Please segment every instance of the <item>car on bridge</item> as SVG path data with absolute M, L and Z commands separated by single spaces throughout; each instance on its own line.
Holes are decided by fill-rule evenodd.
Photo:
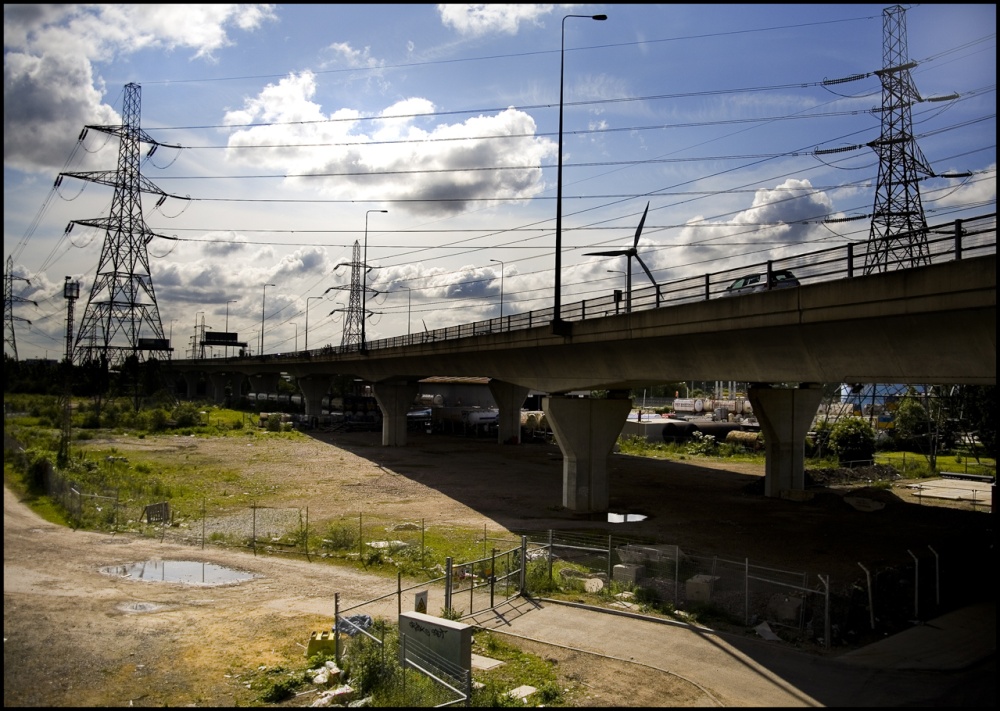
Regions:
M 781 288 L 788 288 L 800 286 L 800 282 L 791 271 L 784 269 L 771 271 L 769 281 L 767 271 L 752 272 L 737 279 L 723 291 L 723 296 L 733 296 L 764 291 Z

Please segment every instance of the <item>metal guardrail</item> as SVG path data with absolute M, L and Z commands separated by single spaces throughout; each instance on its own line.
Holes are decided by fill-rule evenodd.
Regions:
M 632 290 L 632 312 L 641 311 L 707 300 L 723 296 L 735 279 L 757 271 L 791 270 L 802 285 L 866 275 L 865 259 L 867 253 L 877 251 L 880 240 L 876 239 L 728 269 Z M 917 258 L 895 256 L 880 265 L 879 272 L 955 261 L 996 252 L 996 212 L 928 227 L 924 253 Z M 371 351 L 523 330 L 549 325 L 553 320 L 554 308 L 546 308 L 422 332 L 368 341 L 366 350 Z M 565 321 L 580 321 L 625 313 L 624 299 L 617 300 L 611 295 L 563 304 L 561 317 Z M 362 351 L 359 344 L 328 346 L 306 351 L 252 357 L 266 361 L 277 358 L 307 359 Z

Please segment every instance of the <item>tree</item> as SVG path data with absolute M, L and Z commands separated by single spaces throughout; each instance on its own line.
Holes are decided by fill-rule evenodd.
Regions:
M 876 437 L 875 431 L 866 420 L 857 417 L 841 418 L 834 426 L 830 436 L 830 444 L 841 464 L 851 466 L 858 462 L 868 463 L 872 461 L 875 453 Z

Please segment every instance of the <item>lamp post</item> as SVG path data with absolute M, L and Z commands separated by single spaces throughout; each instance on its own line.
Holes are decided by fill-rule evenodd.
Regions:
M 367 263 L 368 215 L 373 212 L 387 213 L 387 210 L 367 210 L 365 216 L 365 232 L 363 261 L 362 280 L 362 311 L 361 334 L 361 352 L 367 351 L 366 344 L 366 331 L 365 326 L 367 318 L 366 302 L 367 286 L 367 274 L 368 270 Z
M 292 324 L 295 328 L 295 350 L 294 352 L 298 353 L 297 343 L 298 345 L 298 334 L 297 323 L 293 322 Z
M 226 307 L 226 324 L 225 328 L 227 335 L 226 337 L 228 338 L 228 328 L 229 308 L 229 304 L 238 302 L 238 300 L 228 300 Z M 227 345 L 225 350 L 226 358 L 228 358 L 229 354 L 228 350 L 229 346 Z
M 569 324 L 561 319 L 561 254 L 562 232 L 562 187 L 563 157 L 563 124 L 564 102 L 564 66 L 565 44 L 565 20 L 569 18 L 587 18 L 600 21 L 606 20 L 607 16 L 603 14 L 595 15 L 581 15 L 572 14 L 563 16 L 561 38 L 560 89 L 558 142 L 557 199 L 555 262 L 555 291 L 552 328 L 553 333 L 557 335 L 569 335 Z
M 408 327 L 407 334 L 409 336 L 411 332 L 410 326 L 411 316 L 411 296 L 412 292 L 410 287 L 400 286 L 399 288 L 407 290 L 408 294 L 408 316 L 407 323 Z
M 307 303 L 306 311 L 305 332 L 305 350 L 308 351 L 308 339 L 309 317 L 309 301 L 315 299 L 323 299 L 322 295 L 317 297 L 307 297 L 306 301 Z
M 199 324 L 198 315 L 204 316 L 205 311 L 200 311 L 196 313 L 196 317 L 194 335 L 192 341 L 192 358 L 204 357 L 204 352 L 203 347 L 199 349 Z M 202 324 L 204 323 L 204 319 L 202 318 Z
M 491 259 L 492 262 L 497 262 L 501 264 L 501 280 L 500 303 L 500 311 L 501 325 L 502 327 L 503 309 L 504 285 L 504 261 L 496 259 Z
M 262 314 L 260 338 L 259 356 L 263 356 L 264 346 L 264 334 L 265 312 L 266 288 L 269 286 L 275 286 L 275 284 L 268 283 L 263 285 L 262 304 Z

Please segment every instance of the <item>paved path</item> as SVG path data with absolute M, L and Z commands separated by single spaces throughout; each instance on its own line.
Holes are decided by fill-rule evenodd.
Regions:
M 782 707 L 823 706 L 993 706 L 995 701 L 995 603 L 978 605 L 942 617 L 865 648 L 833 658 L 804 653 L 783 644 L 716 632 L 680 623 L 662 622 L 562 603 L 516 599 L 495 614 L 484 613 L 476 617 L 475 624 L 518 637 L 621 659 L 678 675 L 702 689 L 706 706 L 759 706 Z

